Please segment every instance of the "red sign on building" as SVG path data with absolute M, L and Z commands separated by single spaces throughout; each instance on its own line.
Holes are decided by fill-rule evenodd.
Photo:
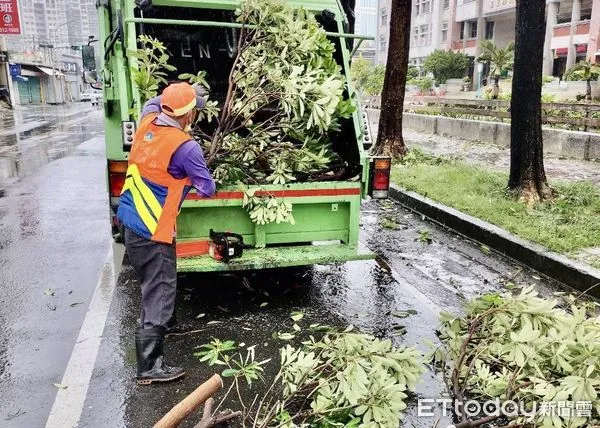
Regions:
M 18 5 L 18 0 L 0 0 L 0 35 L 21 35 L 21 28 L 19 16 Z

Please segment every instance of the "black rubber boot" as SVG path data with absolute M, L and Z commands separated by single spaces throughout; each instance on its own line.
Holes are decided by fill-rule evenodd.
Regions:
M 168 382 L 182 377 L 185 373 L 184 369 L 179 367 L 170 367 L 165 364 L 163 352 L 164 346 L 164 337 L 165 329 L 162 327 L 155 327 L 147 329 L 137 328 L 135 334 L 137 365 L 137 384 L 146 385 L 156 382 Z

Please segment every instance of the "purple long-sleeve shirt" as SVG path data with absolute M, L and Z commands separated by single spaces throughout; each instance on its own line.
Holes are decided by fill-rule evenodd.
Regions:
M 193 186 L 202 196 L 207 197 L 213 196 L 216 190 L 215 182 L 212 178 L 199 145 L 194 139 L 190 139 L 178 148 L 173 155 L 167 170 L 174 178 L 179 179 L 189 177 Z M 175 127 L 181 129 L 179 123 L 167 115 L 162 113 L 160 105 L 160 97 L 155 97 L 146 102 L 142 111 L 142 117 L 154 113 L 159 113 L 155 123 L 158 125 Z

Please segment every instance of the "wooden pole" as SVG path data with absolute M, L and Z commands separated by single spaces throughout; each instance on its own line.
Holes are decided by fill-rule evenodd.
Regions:
M 195 390 L 174 407 L 154 425 L 154 428 L 173 428 L 178 427 L 181 422 L 186 418 L 215 393 L 219 391 L 223 386 L 223 382 L 221 378 L 217 373 L 208 380 L 202 384 Z

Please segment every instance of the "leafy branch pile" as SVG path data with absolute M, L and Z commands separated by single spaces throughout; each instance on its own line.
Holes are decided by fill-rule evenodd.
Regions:
M 575 298 L 570 298 L 570 312 L 561 309 L 555 300 L 540 298 L 532 288 L 526 288 L 518 295 L 488 295 L 472 300 L 468 305 L 465 316 L 461 317 L 443 313 L 439 335 L 443 345 L 433 353 L 433 361 L 441 365 L 449 389 L 455 400 L 462 402 L 472 399 L 482 402 L 495 399 L 510 400 L 524 404 L 529 415 L 499 414 L 484 421 L 489 422 L 502 418 L 510 419 L 518 426 L 530 426 L 550 428 L 593 426 L 600 423 L 600 400 L 597 395 L 600 390 L 600 319 L 593 304 L 577 305 Z M 543 409 L 542 402 L 589 403 L 590 418 L 576 412 L 553 413 Z M 469 421 L 465 412 L 461 410 L 459 427 L 478 426 L 485 420 Z
M 233 377 L 233 382 L 225 397 L 235 388 L 243 410 L 244 427 L 247 423 L 257 427 L 346 427 L 385 428 L 399 426 L 408 391 L 412 391 L 424 369 L 419 360 L 419 353 L 413 348 L 394 348 L 389 340 L 380 340 L 367 335 L 353 332 L 349 328 L 342 332 L 329 331 L 318 341 L 312 336 L 296 348 L 288 345 L 281 349 L 281 367 L 265 395 L 256 395 L 248 406 L 240 391 L 240 382 L 244 381 L 251 385 L 254 380 L 263 380 L 263 367 L 271 360 L 255 361 L 255 346 L 247 348 L 245 357 L 240 353 L 235 356 L 229 355 L 237 350 L 234 342 L 214 340 L 209 344 L 201 346 L 202 350 L 196 354 L 202 361 L 227 367 L 221 374 L 225 377 Z M 277 336 L 283 339 L 294 338 L 294 332 Z
M 344 100 L 345 82 L 340 66 L 333 59 L 334 47 L 312 14 L 302 9 L 295 9 L 278 0 L 246 0 L 236 13 L 238 22 L 244 25 L 240 32 L 237 53 L 229 77 L 227 95 L 219 116 L 216 130 L 210 136 L 198 129 L 199 136 L 203 138 L 208 155 L 207 160 L 213 167 L 215 179 L 219 184 L 232 184 L 240 181 L 252 184 L 283 184 L 297 180 L 308 180 L 311 174 L 326 171 L 335 157 L 330 148 L 330 132 L 339 131 L 339 119 L 350 117 L 355 108 L 350 100 Z
M 131 71 L 132 75 L 132 79 L 139 92 L 142 105 L 147 101 L 157 95 L 160 85 L 167 85 L 167 72 L 171 72 L 177 69 L 168 63 L 170 57 L 167 53 L 167 47 L 160 41 L 150 36 L 144 35 L 139 35 L 138 40 L 141 47 L 135 51 L 129 51 L 128 55 L 137 59 L 137 67 L 132 67 Z
M 331 147 L 331 136 L 340 131 L 340 120 L 351 117 L 356 108 L 350 99 L 345 99 L 346 83 L 340 67 L 333 57 L 335 47 L 311 13 L 303 9 L 292 8 L 280 0 L 246 0 L 236 12 L 236 20 L 243 25 L 239 33 L 236 55 L 228 79 L 227 95 L 220 109 L 212 100 L 200 115 L 193 132 L 202 143 L 216 183 L 222 186 L 237 184 L 256 185 L 268 184 L 281 185 L 291 182 L 336 180 L 346 172 L 346 165 L 337 158 Z M 131 71 L 142 102 L 156 95 L 160 84 L 165 84 L 166 71 L 175 71 L 174 67 L 169 64 L 165 46 L 159 40 L 140 35 L 141 48 L 129 54 L 137 59 L 138 68 Z M 253 220 L 261 224 L 293 221 L 290 202 L 279 201 L 272 196 L 257 197 L 248 195 L 251 200 L 247 207 Z M 205 71 L 199 70 L 196 75 L 187 73 L 179 78 L 208 87 Z
M 243 203 L 243 207 L 248 210 L 251 220 L 259 225 L 263 225 L 275 222 L 280 223 L 284 222 L 287 223 L 295 224 L 295 220 L 292 213 L 293 209 L 291 202 L 270 196 L 262 196 L 257 192 L 261 189 L 255 188 L 249 189 L 242 186 L 244 192 Z

